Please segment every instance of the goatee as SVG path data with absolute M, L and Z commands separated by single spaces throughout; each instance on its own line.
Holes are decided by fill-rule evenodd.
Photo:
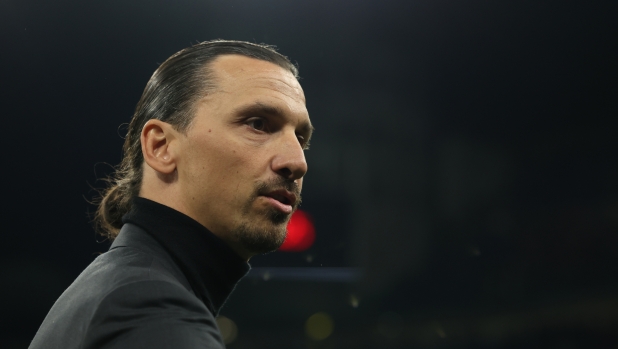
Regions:
M 273 207 L 269 207 L 263 213 L 263 219 L 252 220 L 251 214 L 255 200 L 259 197 L 271 192 L 278 190 L 285 190 L 291 193 L 295 196 L 292 213 L 296 210 L 301 201 L 300 188 L 296 182 L 280 178 L 276 178 L 270 181 L 257 183 L 253 195 L 248 201 L 243 210 L 243 220 L 232 234 L 238 242 L 249 252 L 255 254 L 261 254 L 274 251 L 279 248 L 284 241 L 287 233 L 287 224 L 292 214 L 283 213 Z

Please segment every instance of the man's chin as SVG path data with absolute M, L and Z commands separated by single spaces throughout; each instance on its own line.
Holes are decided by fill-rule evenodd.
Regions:
M 261 254 L 275 251 L 282 245 L 287 233 L 285 226 L 277 229 L 269 228 L 271 229 L 265 229 L 262 227 L 242 225 L 235 233 L 236 240 L 249 252 L 253 254 Z
M 248 251 L 253 254 L 259 254 L 272 252 L 278 249 L 283 243 L 287 234 L 287 224 L 291 215 L 282 213 L 276 210 L 270 210 L 263 212 L 256 217 L 248 218 L 234 230 L 234 239 Z

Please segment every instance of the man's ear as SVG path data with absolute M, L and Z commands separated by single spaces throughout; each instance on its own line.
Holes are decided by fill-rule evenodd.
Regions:
M 144 126 L 141 133 L 141 144 L 143 156 L 146 163 L 153 169 L 161 174 L 166 175 L 172 174 L 176 169 L 176 164 L 175 149 L 177 137 L 177 131 L 169 124 L 156 119 L 150 119 Z

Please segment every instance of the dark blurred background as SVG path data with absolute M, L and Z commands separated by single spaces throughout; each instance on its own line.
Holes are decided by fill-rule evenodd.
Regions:
M 3 191 L 0 278 L 0 348 L 26 348 L 53 302 L 73 280 L 109 243 L 94 234 L 88 215 L 100 181 L 121 158 L 122 124 L 128 122 L 149 76 L 170 54 L 199 41 L 222 38 L 274 44 L 299 65 L 311 117 L 317 129 L 309 152 L 303 209 L 312 215 L 318 235 L 313 247 L 303 252 L 278 252 L 253 259 L 254 272 L 240 284 L 223 311 L 222 327 L 230 348 L 618 348 L 618 83 L 618 3 L 614 1 L 329 1 L 240 0 L 220 1 L 58 1 L 1 0 L 0 5 L 1 180 Z M 308 277 L 274 277 L 284 267 L 298 274 L 305 267 Z

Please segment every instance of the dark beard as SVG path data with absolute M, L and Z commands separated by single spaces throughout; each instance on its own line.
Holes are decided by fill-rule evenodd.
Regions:
M 253 224 L 249 220 L 250 213 L 253 203 L 260 195 L 280 189 L 284 189 L 292 193 L 297 197 L 292 211 L 293 213 L 301 202 L 300 189 L 296 183 L 282 178 L 278 178 L 271 181 L 259 183 L 256 187 L 254 193 L 243 209 L 243 216 L 248 218 L 238 226 L 233 233 L 236 240 L 248 251 L 252 253 L 259 254 L 271 252 L 279 248 L 284 241 L 287 234 L 287 224 L 291 216 L 273 208 L 269 208 L 264 214 L 266 221 L 270 223 L 270 226 L 264 228 L 263 224 Z

